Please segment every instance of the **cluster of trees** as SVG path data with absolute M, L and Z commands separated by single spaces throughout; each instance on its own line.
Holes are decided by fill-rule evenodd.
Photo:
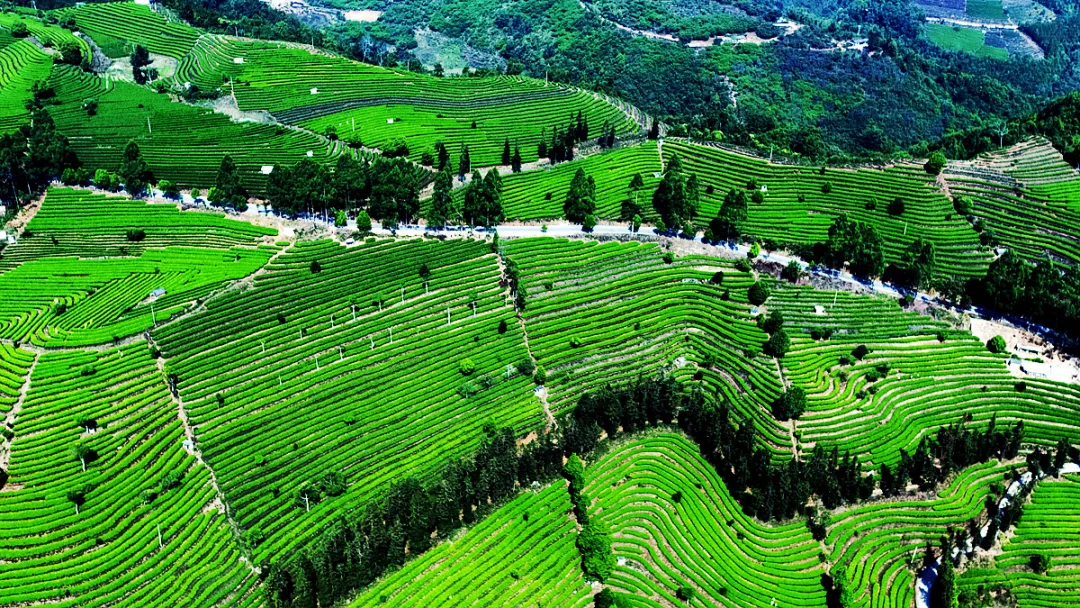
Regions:
M 207 199 L 212 205 L 240 212 L 246 211 L 249 195 L 242 178 L 239 168 L 229 155 L 224 155 L 215 180 L 215 185 L 208 190 Z
M 985 430 L 981 431 L 969 429 L 961 423 L 940 428 L 932 439 L 924 436 L 911 456 L 901 448 L 899 462 L 894 468 L 884 463 L 880 471 L 880 486 L 884 496 L 893 496 L 903 493 L 909 482 L 917 484 L 922 490 L 931 489 L 944 480 L 953 472 L 973 464 L 993 459 L 1011 459 L 1016 457 L 1023 437 L 1024 429 L 1023 422 L 1019 421 L 1009 429 L 999 429 L 994 416 Z
M 501 164 L 504 166 L 511 166 L 513 172 L 516 173 L 520 172 L 522 167 L 522 160 L 520 148 L 516 143 L 511 153 L 510 139 L 506 138 L 504 141 L 504 145 L 501 157 Z
M 846 453 L 841 456 L 836 448 L 827 452 L 823 446 L 817 446 L 809 459 L 803 462 L 793 459 L 784 464 L 772 464 L 770 451 L 760 446 L 753 423 L 736 413 L 727 402 L 707 398 L 698 391 L 686 403 L 686 407 L 679 415 L 679 426 L 698 442 L 704 456 L 712 462 L 746 512 L 763 520 L 790 518 L 803 511 L 810 497 L 817 494 L 828 509 L 869 497 L 874 487 L 873 477 L 863 477 L 858 457 Z
M 32 109 L 30 121 L 11 132 L 0 135 L 0 200 L 19 206 L 40 194 L 51 180 L 61 177 L 65 170 L 79 167 L 79 162 L 70 146 L 67 138 L 58 132 L 52 119 L 45 109 Z
M 504 217 L 501 201 L 502 183 L 498 171 L 492 167 L 483 177 L 478 169 L 474 171 L 468 183 L 463 187 L 463 200 L 460 214 L 466 225 L 492 227 L 499 223 Z
M 781 312 L 773 310 L 766 316 L 761 314 L 757 320 L 758 326 L 770 336 L 763 346 L 763 351 L 768 355 L 777 358 L 783 358 L 790 348 L 790 339 L 783 328 L 784 318 Z M 805 409 L 805 398 L 804 396 L 802 409 Z M 790 409 L 785 406 L 781 409 Z M 799 417 L 789 415 L 788 417 Z M 755 296 L 755 300 L 760 298 Z M 800 409 L 799 416 L 802 413 Z
M 538 156 L 542 158 L 548 158 L 552 164 L 565 161 L 572 161 L 574 157 L 574 147 L 577 143 L 587 141 L 589 130 L 587 120 L 580 109 L 575 120 L 571 120 L 569 125 L 563 130 L 558 125 L 552 129 L 551 137 L 549 142 L 546 135 L 546 129 L 542 130 L 537 150 Z
M 653 206 L 660 218 L 657 223 L 657 229 L 662 232 L 668 229 L 681 230 L 690 236 L 695 233 L 692 221 L 700 203 L 700 195 L 697 174 L 687 174 L 683 169 L 681 158 L 676 154 L 673 155 L 665 168 L 664 174 L 653 195 Z
M 827 240 L 810 245 L 796 244 L 792 248 L 796 254 L 810 263 L 821 264 L 837 269 L 843 269 L 846 263 L 852 274 L 867 277 L 881 276 L 886 268 L 883 249 L 883 241 L 871 224 L 849 219 L 846 214 L 840 214 L 829 228 Z
M 390 159 L 376 157 L 374 161 L 358 160 L 347 154 L 340 157 L 333 169 L 309 159 L 303 159 L 291 167 L 274 166 L 267 183 L 267 200 L 278 213 L 293 216 L 304 213 L 334 215 L 336 210 L 351 213 L 354 209 L 366 208 L 369 216 L 382 220 L 384 226 L 392 227 L 401 222 L 407 223 L 420 212 L 419 193 L 426 178 L 423 172 L 404 159 Z
M 992 308 L 1003 313 L 1023 317 L 1061 332 L 1074 341 L 1080 339 L 1080 271 L 1074 266 L 1063 266 L 1050 261 L 1042 261 L 1034 265 L 1010 250 L 991 263 L 985 278 L 968 280 L 962 293 L 950 294 L 963 300 L 965 296 L 976 304 Z
M 936 262 L 935 245 L 919 236 L 904 252 L 900 264 L 892 264 L 886 269 L 885 278 L 895 284 L 906 288 L 923 291 L 928 289 L 936 284 L 934 274 Z
M 609 577 L 616 564 L 616 560 L 612 551 L 610 533 L 602 523 L 589 517 L 588 510 L 591 501 L 584 491 L 585 485 L 584 464 L 576 453 L 570 455 L 564 468 L 563 473 L 569 483 L 568 489 L 577 521 L 582 528 L 575 542 L 581 556 L 583 571 L 587 580 L 602 582 Z

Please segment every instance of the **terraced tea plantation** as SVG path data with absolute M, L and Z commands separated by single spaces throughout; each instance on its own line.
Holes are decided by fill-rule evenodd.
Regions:
M 1024 420 L 1027 439 L 1051 445 L 1062 435 L 1062 423 L 1073 429 L 1080 420 L 1080 392 L 1075 385 L 1065 385 L 1033 377 L 1026 379 L 1025 391 L 1017 391 L 1016 378 L 1006 368 L 1007 355 L 990 353 L 985 345 L 966 332 L 954 331 L 949 325 L 912 312 L 902 312 L 894 299 L 824 292 L 806 288 L 777 288 L 767 304 L 784 315 L 793 347 L 783 361 L 787 380 L 808 392 L 808 411 L 796 424 L 804 450 L 820 443 L 865 455 L 874 465 L 895 464 L 901 448 L 911 453 L 926 433 L 963 419 L 985 425 L 993 415 L 1002 423 Z M 829 340 L 813 340 L 811 330 L 833 330 Z M 850 355 L 861 345 L 871 352 L 859 361 Z M 846 366 L 840 362 L 845 357 L 853 361 Z
M 971 216 L 981 223 L 984 229 L 992 232 L 1003 247 L 1007 247 L 1033 260 L 1050 259 L 1071 264 L 1080 261 L 1080 207 L 1076 204 L 1080 197 L 1080 180 L 1076 173 L 1046 141 L 1034 140 L 1017 145 L 1006 151 L 982 157 L 970 162 L 950 162 L 945 171 L 945 178 L 953 195 L 971 200 Z
M 184 433 L 174 405 L 144 342 L 102 352 L 76 351 L 49 353 L 38 357 L 29 380 L 31 386 L 17 418 L 5 489 L 0 494 L 0 535 L 5 566 L 0 576 L 0 604 L 9 605 L 45 602 L 63 606 L 148 605 L 260 605 L 256 574 L 240 559 L 242 554 L 213 489 L 209 470 L 181 448 Z
M 762 203 L 749 205 L 746 232 L 758 238 L 784 243 L 814 243 L 826 240 L 829 226 L 841 212 L 854 220 L 871 224 L 883 239 L 886 261 L 896 261 L 911 242 L 920 237 L 933 241 L 936 247 L 939 272 L 968 276 L 984 274 L 992 256 L 965 218 L 956 213 L 952 202 L 934 184 L 921 166 L 897 165 L 882 169 L 826 169 L 824 173 L 811 167 L 776 164 L 705 146 L 668 143 L 664 146 L 665 159 L 678 153 L 687 172 L 697 174 L 703 189 L 698 217 L 705 221 L 714 218 L 726 193 L 732 189 L 745 189 L 752 179 L 765 195 Z M 904 212 L 896 217 L 888 212 L 889 204 L 898 197 L 904 202 Z
M 651 207 L 651 194 L 659 180 L 654 176 L 661 170 L 659 155 L 654 142 L 647 142 L 638 146 L 617 149 L 569 163 L 561 163 L 549 168 L 507 175 L 503 179 L 502 204 L 508 220 L 540 220 L 564 217 L 563 205 L 573 177 L 579 168 L 595 180 L 597 197 L 596 204 L 596 216 L 606 218 L 619 218 L 623 203 L 628 201 L 647 208 Z M 641 175 L 644 186 L 635 190 L 630 185 L 636 175 Z M 455 193 L 455 202 L 460 205 L 464 192 L 459 188 Z
M 680 257 L 667 265 L 656 245 L 583 242 L 552 239 L 528 239 L 508 243 L 505 253 L 521 267 L 522 283 L 529 293 L 523 316 L 528 327 L 530 351 L 548 375 L 548 399 L 554 412 L 568 408 L 580 391 L 622 381 L 666 367 L 678 376 L 688 378 L 700 371 L 707 386 L 731 401 L 741 413 L 754 420 L 772 446 L 791 445 L 790 433 L 767 414 L 768 404 L 783 390 L 775 360 L 762 356 L 747 357 L 747 352 L 759 352 L 767 337 L 754 323 L 745 296 L 754 279 L 733 269 L 728 262 L 706 257 Z M 697 369 L 708 353 L 720 362 L 712 369 Z M 723 273 L 722 285 L 710 283 L 717 271 Z
M 220 37 L 206 37 L 181 61 L 177 82 L 192 82 L 205 89 L 222 86 L 223 78 L 228 79 L 227 92 L 234 95 L 241 110 L 267 110 L 283 122 L 298 125 L 320 134 L 332 127 L 340 139 L 382 149 L 399 138 L 407 144 L 410 158 L 418 161 L 423 152 L 433 153 L 435 143 L 441 141 L 456 159 L 461 145 L 468 146 L 473 164 L 483 166 L 498 164 L 505 140 L 520 146 L 524 162 L 536 161 L 537 145 L 544 128 L 549 138 L 554 127 L 566 128 L 581 111 L 594 138 L 608 122 L 620 133 L 636 132 L 639 127 L 619 106 L 596 94 L 521 77 L 464 78 L 437 78 L 362 64 L 275 43 L 251 42 Z
M 1080 179 L 1059 150 L 1039 138 L 928 173 L 921 161 L 857 167 L 790 165 L 669 136 L 696 126 L 660 124 L 623 101 L 569 85 L 502 73 L 458 77 L 361 63 L 306 44 L 225 35 L 309 32 L 287 20 L 268 28 L 259 16 L 224 19 L 248 6 L 92 2 L 44 11 L 20 6 L 0 14 L 0 606 L 335 608 L 339 607 L 800 608 L 1045 608 L 1080 605 L 1080 385 L 1055 336 L 1034 336 L 993 316 L 980 296 L 1014 287 L 983 277 L 1007 249 L 1025 260 L 1080 264 Z M 847 276 L 776 263 L 775 248 L 807 254 L 841 214 L 875 228 L 887 263 L 908 266 L 904 254 L 919 238 L 935 244 L 934 278 L 959 279 L 980 308 L 964 310 Z M 767 253 L 656 233 L 657 209 L 693 201 L 692 188 L 668 188 L 674 156 L 698 182 L 697 228 L 708 226 L 733 188 L 751 198 L 741 232 Z M 492 229 L 428 230 L 437 144 L 445 145 L 450 168 L 499 170 L 501 187 L 458 188 L 445 215 L 507 218 Z M 1068 320 L 1075 276 L 1044 265 L 1004 312 L 1050 303 Z M 583 232 L 560 219 L 579 170 L 595 185 L 595 216 L 608 222 Z M 558 71 L 568 48 L 538 27 L 532 35 Z M 340 26 L 369 33 L 382 54 L 389 21 Z M 574 128 L 572 160 L 540 149 Z M 973 7 L 986 16 L 1009 7 L 988 1 Z M 554 13 L 587 8 L 571 2 L 542 9 Z M 139 70 L 140 46 L 157 72 Z M 702 62 L 729 49 L 699 49 Z M 237 211 L 209 211 L 203 198 Z
M 229 282 L 246 276 L 263 266 L 277 249 L 269 243 L 257 247 L 255 239 L 273 235 L 274 231 L 223 218 L 219 213 L 179 212 L 174 204 L 148 204 L 77 189 L 51 189 L 20 243 L 5 249 L 0 259 L 0 337 L 44 345 L 78 346 L 104 343 L 141 332 L 182 312 L 193 302 Z M 142 231 L 141 240 L 128 232 Z M 162 295 L 150 295 L 160 288 Z
M 49 108 L 59 130 L 67 136 L 83 164 L 92 169 L 102 168 L 114 171 L 128 142 L 136 141 L 150 169 L 158 179 L 170 179 L 183 188 L 212 186 L 223 157 L 229 154 L 240 168 L 245 185 L 257 193 L 264 188 L 266 177 L 260 168 L 277 164 L 290 166 L 308 157 L 327 164 L 346 151 L 343 146 L 312 134 L 278 125 L 231 121 L 228 117 L 208 109 L 172 102 L 165 96 L 126 82 L 110 81 L 63 65 L 55 70 L 50 81 L 62 102 Z M 83 106 L 85 99 L 94 99 L 98 105 L 97 113 L 90 117 Z M 173 161 L 179 154 L 186 161 L 179 165 Z
M 570 503 L 564 482 L 560 481 L 540 490 L 522 494 L 454 542 L 444 543 L 369 588 L 349 605 L 357 608 L 376 605 L 399 606 L 438 605 L 473 606 L 517 606 L 528 605 L 580 607 L 591 605 L 590 588 L 583 579 L 574 540 L 576 532 L 572 519 L 566 516 Z
M 545 425 L 541 402 L 533 395 L 531 379 L 518 373 L 514 367 L 527 356 L 520 327 L 499 286 L 499 269 L 487 243 L 471 241 L 445 243 L 377 241 L 349 249 L 330 241 L 295 245 L 272 261 L 248 290 L 235 290 L 208 303 L 206 312 L 155 331 L 155 339 L 165 355 L 199 443 L 242 527 L 258 527 L 267 538 L 254 552 L 260 560 L 307 541 L 332 520 L 410 470 L 419 475 L 476 444 L 484 423 L 513 427 L 523 433 Z M 334 473 L 343 473 L 348 488 L 342 495 L 308 506 L 296 497 L 301 485 Z M 294 431 L 266 435 L 258 430 L 288 419 Z M 426 280 L 419 273 L 423 265 L 431 272 Z

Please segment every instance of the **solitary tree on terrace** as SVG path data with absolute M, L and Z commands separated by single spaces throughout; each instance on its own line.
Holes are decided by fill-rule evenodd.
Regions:
M 85 495 L 86 493 L 85 488 L 78 488 L 67 491 L 66 496 L 67 500 L 73 503 L 75 507 L 76 513 L 78 516 L 80 506 L 85 503 Z
M 123 182 L 128 193 L 135 197 L 140 196 L 144 191 L 151 177 L 147 164 L 142 157 L 139 145 L 133 140 L 128 142 L 124 150 L 117 174 Z
M 77 443 L 72 450 L 72 454 L 75 460 L 79 461 L 82 465 L 82 469 L 85 473 L 87 462 L 94 460 L 97 456 L 96 452 L 88 446 L 82 443 Z

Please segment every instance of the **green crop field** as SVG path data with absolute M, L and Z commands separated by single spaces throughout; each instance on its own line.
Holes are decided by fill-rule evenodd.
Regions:
M 538 491 L 524 493 L 454 541 L 442 544 L 371 586 L 349 605 L 355 608 L 377 605 L 392 607 L 449 605 L 460 606 L 504 606 L 508 608 L 526 605 L 584 607 L 590 604 L 589 588 L 583 579 L 574 542 L 576 532 L 572 519 L 567 516 L 570 505 L 565 482 L 560 481 Z
M 225 282 L 246 276 L 264 265 L 277 248 L 267 245 L 256 247 L 254 239 L 275 232 L 224 218 L 220 214 L 196 212 L 180 213 L 174 205 L 151 205 L 122 197 L 94 194 L 86 190 L 50 189 L 39 213 L 30 224 L 31 236 L 4 250 L 0 261 L 0 337 L 52 345 L 87 345 L 105 342 L 142 331 L 185 310 L 193 300 L 205 296 Z M 145 239 L 134 243 L 128 240 L 127 230 L 144 230 Z M 167 292 L 150 305 L 149 294 L 159 287 Z M 82 213 L 89 208 L 99 213 Z
M 544 424 L 540 401 L 532 393 L 530 380 L 515 373 L 512 367 L 527 356 L 520 329 L 499 287 L 499 270 L 487 244 L 474 241 L 439 243 L 378 241 L 349 249 L 330 241 L 297 245 L 271 263 L 249 290 L 237 290 L 209 303 L 206 313 L 158 330 L 154 335 L 167 359 L 207 460 L 216 470 L 222 489 L 243 526 L 259 526 L 268 539 L 255 552 L 260 559 L 304 541 L 344 510 L 368 498 L 404 470 L 420 473 L 476 444 L 481 426 L 488 421 L 526 431 Z M 349 489 L 344 495 L 306 509 L 296 504 L 295 491 L 301 483 L 337 471 L 345 474 Z M 304 433 L 257 434 L 257 429 L 286 419 L 303 426 Z M 459 362 L 468 358 L 476 368 L 468 375 L 459 370 Z M 426 286 L 417 271 L 424 263 L 432 272 Z M 505 334 L 498 331 L 501 320 L 511 321 Z M 462 396 L 466 382 L 477 392 Z M 311 271 L 312 262 L 322 266 L 318 274 Z
M 1006 15 L 1004 12 L 1001 0 L 966 0 L 966 14 L 976 20 L 1006 20 Z
M 149 7 L 127 2 L 109 2 L 105 3 L 91 3 L 71 8 L 54 11 L 53 15 L 59 19 L 73 18 L 78 29 L 92 38 L 110 58 L 128 56 L 136 43 L 145 47 L 149 52 L 165 55 L 178 59 L 190 51 L 200 35 L 199 31 L 187 25 L 170 21 L 160 13 L 152 11 Z
M 143 343 L 98 353 L 76 351 L 49 353 L 37 358 L 30 380 L 31 388 L 17 420 L 7 485 L 0 495 L 0 555 L 5 565 L 0 575 L 0 605 L 11 606 L 37 602 L 65 606 L 146 605 L 259 605 L 261 596 L 255 591 L 256 575 L 246 566 L 213 490 L 209 470 L 181 448 L 184 434 L 173 403 Z M 84 470 L 71 451 L 80 443 L 96 453 Z M 69 492 L 82 491 L 84 501 L 78 509 L 67 497 Z M 79 421 L 92 418 L 97 430 L 88 433 Z M 180 477 L 176 485 L 163 490 L 169 477 Z
M 978 57 L 986 57 L 996 59 L 1007 59 L 1009 54 L 1007 49 L 986 45 L 984 32 L 978 29 L 956 25 L 940 23 L 927 23 L 926 28 L 927 35 L 931 42 L 945 49 L 968 53 Z
M 504 211 L 508 219 L 533 220 L 564 217 L 563 205 L 572 180 L 579 167 L 596 182 L 596 216 L 604 218 L 618 218 L 623 201 L 637 199 L 638 204 L 651 209 L 650 196 L 658 181 L 654 175 L 660 171 L 660 159 L 654 142 L 647 142 L 638 146 L 622 148 L 542 169 L 507 175 L 503 179 L 502 199 Z M 636 193 L 629 187 L 634 175 L 641 175 L 645 186 Z M 463 193 L 459 188 L 455 200 L 460 206 Z
M 1080 392 L 1076 386 L 1031 378 L 1024 393 L 1014 389 L 1016 378 L 1005 369 L 1005 355 L 994 355 L 968 333 L 953 331 L 949 325 L 899 308 L 894 299 L 825 292 L 801 287 L 776 289 L 768 302 L 769 309 L 783 312 L 793 348 L 783 361 L 787 380 L 804 388 L 809 396 L 809 410 L 796 424 L 805 448 L 823 444 L 865 455 L 875 465 L 896 463 L 899 448 L 912 452 L 921 438 L 934 429 L 957 422 L 963 417 L 984 425 L 994 414 L 1001 423 L 1024 419 L 1027 439 L 1051 444 L 1064 432 L 1080 434 Z M 866 344 L 872 354 L 852 365 L 840 365 L 839 358 Z M 833 329 L 834 335 L 824 342 L 811 339 L 811 329 Z M 877 367 L 886 365 L 889 371 L 882 379 Z
M 418 160 L 423 152 L 432 152 L 436 141 L 444 142 L 455 159 L 461 145 L 468 145 L 474 166 L 498 165 L 505 140 L 520 145 L 524 162 L 536 160 L 537 143 L 544 128 L 550 138 L 553 128 L 568 126 L 580 110 L 588 123 L 591 138 L 597 136 L 606 121 L 623 134 L 636 132 L 639 126 L 614 102 L 597 94 L 522 77 L 438 78 L 363 64 L 286 45 L 209 36 L 202 38 L 189 54 L 182 58 L 176 82 L 193 82 L 203 89 L 221 88 L 234 95 L 241 110 L 266 110 L 285 123 L 300 125 L 320 134 L 332 126 L 342 140 L 362 142 L 365 146 L 380 147 L 397 138 L 407 142 L 411 159 Z
M 222 158 L 228 153 L 241 169 L 246 186 L 257 193 L 264 187 L 267 176 L 260 172 L 261 166 L 292 165 L 309 156 L 318 162 L 330 162 L 344 151 L 342 147 L 312 134 L 278 125 L 231 121 L 228 117 L 210 110 L 172 102 L 165 96 L 125 82 L 112 81 L 65 67 L 56 70 L 50 81 L 62 103 L 49 108 L 59 130 L 68 138 L 83 164 L 92 169 L 104 168 L 114 172 L 128 141 L 136 141 L 150 168 L 158 178 L 172 180 L 184 187 L 207 187 L 212 185 Z M 84 99 L 95 99 L 99 105 L 96 115 L 90 117 L 82 106 Z M 173 162 L 177 155 L 183 155 L 185 162 L 179 165 Z
M 740 4 L 762 44 L 685 45 L 621 30 L 586 3 L 389 3 L 376 21 L 311 25 L 264 3 L 57 2 L 0 13 L 0 607 L 225 607 L 912 608 L 925 578 L 941 571 L 930 597 L 961 592 L 954 608 L 1053 608 L 1080 604 L 1079 383 L 1067 355 L 1080 261 L 1080 193 L 1074 96 L 1044 106 L 1048 80 L 1075 51 L 1066 16 L 1024 30 L 1050 57 L 1029 74 L 1040 88 L 1020 86 L 1016 74 L 1036 64 L 989 45 L 982 31 L 883 15 L 853 25 L 850 11 L 812 6 L 794 27 Z M 787 263 L 796 254 L 815 260 L 840 215 L 873 227 L 892 281 L 930 269 L 922 294 Z M 664 202 L 694 191 L 663 177 L 676 155 L 699 189 L 691 224 L 704 230 L 733 189 L 750 195 L 739 247 L 626 227 L 631 213 L 655 224 Z M 432 219 L 447 189 L 427 166 L 441 143 L 454 171 L 467 145 L 472 167 L 500 171 L 502 185 L 451 189 L 449 214 L 506 218 L 482 229 L 429 231 L 415 221 Z M 415 36 L 439 38 L 485 69 L 458 77 L 416 63 Z M 598 224 L 585 232 L 561 219 L 577 171 L 593 180 Z M 869 39 L 862 52 L 802 48 L 856 31 Z M 846 129 L 882 143 L 872 155 L 856 155 L 831 134 Z M 538 149 L 574 126 L 573 161 Z M 1003 20 L 1000 0 L 968 3 L 972 19 Z M 893 99 L 907 94 L 942 110 L 930 119 Z M 911 263 L 909 249 L 917 241 L 933 242 L 936 260 Z M 888 119 L 910 122 L 916 142 L 901 143 Z M 520 150 L 521 172 L 503 165 L 506 144 Z M 135 198 L 115 191 L 143 180 L 153 187 Z M 774 144 L 777 155 L 799 148 L 798 158 L 750 156 Z M 1025 330 L 1004 312 L 1053 327 Z M 137 67 L 141 45 L 160 74 Z M 229 210 L 203 208 L 194 191 Z M 582 70 L 583 53 L 605 64 Z M 626 10 L 650 15 L 652 0 Z M 928 64 L 964 68 L 944 76 Z

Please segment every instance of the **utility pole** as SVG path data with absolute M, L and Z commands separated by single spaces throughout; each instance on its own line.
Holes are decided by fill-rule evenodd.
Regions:
M 451 324 L 451 314 L 449 306 L 447 309 L 447 325 L 450 326 Z
M 160 524 L 157 524 L 157 535 L 159 546 L 159 548 L 163 548 L 163 544 L 160 527 Z
M 392 327 L 390 327 L 389 330 L 390 343 L 392 344 L 393 340 L 392 329 Z

